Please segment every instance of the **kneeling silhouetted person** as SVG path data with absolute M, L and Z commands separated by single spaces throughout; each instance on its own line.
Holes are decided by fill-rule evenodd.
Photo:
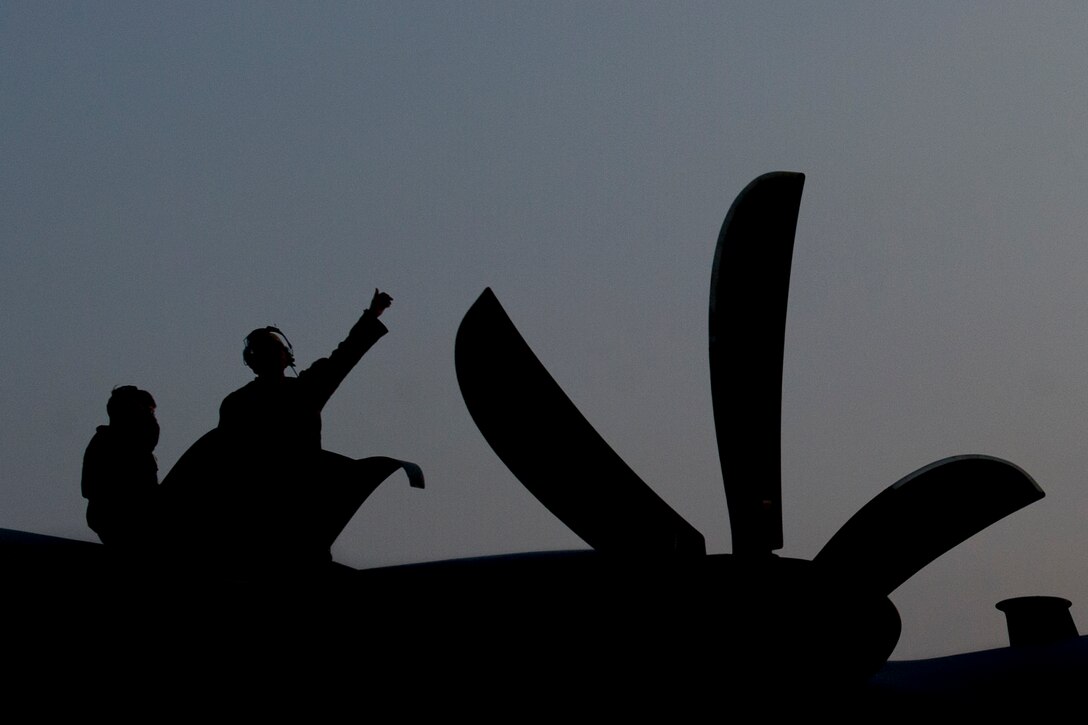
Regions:
M 144 555 L 150 549 L 158 518 L 158 467 L 153 451 L 159 439 L 159 428 L 155 415 L 155 402 L 151 394 L 134 386 L 122 386 L 114 389 L 107 404 L 109 424 L 98 427 L 85 452 L 82 475 L 82 495 L 88 499 L 87 518 L 88 525 L 108 547 L 135 555 Z

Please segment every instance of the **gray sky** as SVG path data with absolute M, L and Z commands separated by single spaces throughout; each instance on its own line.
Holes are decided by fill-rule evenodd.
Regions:
M 784 555 L 810 558 L 853 513 L 886 486 L 929 461 L 959 453 L 985 453 L 1015 461 L 1036 478 L 1048 497 L 984 532 L 923 570 L 892 596 L 905 622 L 896 657 L 930 656 L 1006 644 L 998 599 L 1025 594 L 1065 595 L 1083 632 L 1088 630 L 1087 445 L 1088 249 L 1082 237 L 1088 154 L 1088 12 L 1080 4 L 976 3 L 5 3 L 0 6 L 0 300 L 4 311 L 0 396 L 9 421 L 0 443 L 0 526 L 91 540 L 78 487 L 82 455 L 114 384 L 138 384 L 156 395 L 163 434 L 157 453 L 163 475 L 191 442 L 216 423 L 220 399 L 252 377 L 241 362 L 241 339 L 251 328 L 276 323 L 289 334 L 302 365 L 331 352 L 379 286 L 397 300 L 384 319 L 391 328 L 324 411 L 325 447 L 351 456 L 388 455 L 419 461 L 429 477 L 426 492 L 391 480 L 369 500 L 334 548 L 338 560 L 361 567 L 482 554 L 585 546 L 519 485 L 483 441 L 464 407 L 453 374 L 453 339 L 461 316 L 483 288 L 491 285 L 536 353 L 592 423 L 634 469 L 723 553 L 731 548 L 711 413 L 706 327 L 710 264 L 721 220 L 736 194 L 759 173 L 783 168 L 808 175 L 798 226 L 787 334 L 783 408 Z

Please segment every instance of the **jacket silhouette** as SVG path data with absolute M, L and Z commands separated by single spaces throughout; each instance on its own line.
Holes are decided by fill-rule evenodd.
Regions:
M 151 546 L 158 522 L 159 502 L 158 467 L 153 451 L 159 438 L 159 427 L 154 415 L 155 403 L 150 394 L 133 386 L 122 386 L 114 389 L 107 405 L 110 424 L 98 426 L 84 454 L 81 487 L 83 496 L 88 500 L 87 523 L 103 543 L 116 550 L 126 549 L 130 552 L 147 551 Z
M 306 567 L 332 560 L 328 549 L 336 535 L 373 487 L 361 492 L 364 481 L 351 481 L 364 471 L 347 465 L 350 460 L 321 450 L 321 409 L 362 357 L 388 330 L 378 317 L 392 300 L 376 290 L 372 303 L 329 357 L 320 359 L 294 377 L 284 375 L 285 367 L 293 365 L 293 349 L 276 328 L 255 329 L 246 339 L 243 361 L 256 372 L 257 378 L 227 396 L 221 404 L 217 438 L 220 449 L 222 477 L 210 503 L 218 510 L 208 513 L 217 538 L 215 543 L 228 567 L 245 560 L 245 566 Z M 346 518 L 338 512 L 350 508 Z

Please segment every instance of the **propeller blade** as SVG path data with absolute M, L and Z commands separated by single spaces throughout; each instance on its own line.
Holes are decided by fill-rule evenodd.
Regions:
M 710 292 L 709 319 L 711 384 L 715 424 L 735 554 L 767 554 L 783 546 L 781 506 L 781 395 L 784 337 L 793 245 L 804 179 L 801 173 L 775 172 L 757 177 L 737 196 L 723 223 L 714 257 Z
M 468 310 L 459 328 L 454 351 L 458 382 L 470 414 L 494 451 L 524 486 L 549 510 L 597 551 L 626 554 L 705 554 L 704 537 L 671 508 L 623 462 L 581 414 L 529 348 L 489 287 Z
M 817 565 L 830 569 L 832 574 L 864 583 L 882 594 L 889 594 L 926 565 L 957 545 L 1004 517 L 1045 496 L 1044 492 L 1021 468 L 1000 459 L 978 455 L 963 455 L 940 460 L 918 470 L 884 490 L 858 511 L 827 543 L 815 558 Z

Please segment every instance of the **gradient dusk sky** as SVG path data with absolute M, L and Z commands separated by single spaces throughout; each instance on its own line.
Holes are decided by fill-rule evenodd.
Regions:
M 7 421 L 0 443 L 0 526 L 90 540 L 79 485 L 81 458 L 115 384 L 145 386 L 159 402 L 161 476 L 197 437 L 216 424 L 221 398 L 252 378 L 241 362 L 242 337 L 252 328 L 276 323 L 291 338 L 301 367 L 333 350 L 379 286 L 396 299 L 384 318 L 390 330 L 337 392 L 324 413 L 324 447 L 353 456 L 388 455 L 417 461 L 429 477 L 425 492 L 393 478 L 368 501 L 333 549 L 338 561 L 361 567 L 485 554 L 585 546 L 514 480 L 473 425 L 455 382 L 452 347 L 458 322 L 484 287 L 491 286 L 537 355 L 603 437 L 673 507 L 705 534 L 710 552 L 730 551 L 728 520 L 714 436 L 707 355 L 707 309 L 711 260 L 721 221 L 737 192 L 761 172 L 790 169 L 807 175 L 796 238 L 786 342 L 783 399 L 784 555 L 810 558 L 858 508 L 894 481 L 931 461 L 958 453 L 984 453 L 1015 461 L 1036 479 L 1048 495 L 940 558 L 891 595 L 905 623 L 896 658 L 946 654 L 1007 644 L 998 599 L 1032 593 L 1068 597 L 1082 631 L 1088 631 L 1088 248 L 1088 7 L 1078 3 L 934 2 L 631 2 L 8 2 L 0 4 L 0 300 L 4 313 L 0 392 Z

